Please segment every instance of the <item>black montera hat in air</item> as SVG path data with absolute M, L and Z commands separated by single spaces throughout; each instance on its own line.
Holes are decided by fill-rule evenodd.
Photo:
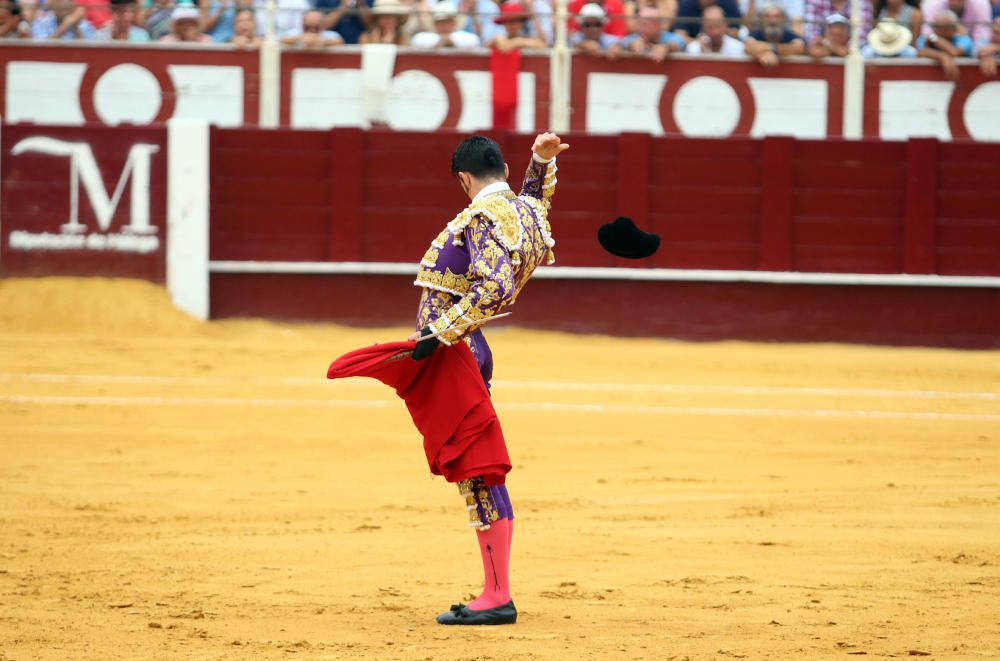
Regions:
M 631 218 L 625 217 L 618 217 L 613 222 L 601 226 L 598 231 L 598 239 L 603 248 L 610 253 L 623 258 L 636 259 L 650 257 L 658 250 L 660 243 L 659 235 L 645 232 L 639 229 Z

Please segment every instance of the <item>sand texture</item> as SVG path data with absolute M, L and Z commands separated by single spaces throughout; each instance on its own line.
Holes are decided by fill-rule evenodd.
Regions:
M 527 332 L 502 322 L 488 332 L 496 360 L 494 396 L 515 466 L 508 483 L 516 514 L 511 577 L 521 620 L 513 627 L 439 627 L 433 617 L 478 592 L 482 579 L 477 548 L 455 487 L 429 475 L 417 434 L 395 393 L 372 380 L 325 381 L 326 366 L 339 354 L 374 342 L 401 339 L 410 329 L 364 329 L 241 321 L 202 324 L 173 309 L 162 289 L 142 282 L 40 278 L 0 282 L 0 661 L 154 659 L 844 659 L 861 657 L 1000 659 L 1000 353 L 814 345 L 697 344 Z

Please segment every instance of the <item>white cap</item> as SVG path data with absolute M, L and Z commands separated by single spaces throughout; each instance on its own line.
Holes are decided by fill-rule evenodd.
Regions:
M 599 4 L 591 2 L 584 5 L 580 10 L 578 17 L 579 20 L 589 19 L 598 19 L 603 23 L 607 21 L 606 14 L 604 10 Z
M 176 21 L 188 19 L 195 20 L 199 20 L 200 16 L 199 10 L 192 6 L 176 6 L 171 13 L 171 20 Z

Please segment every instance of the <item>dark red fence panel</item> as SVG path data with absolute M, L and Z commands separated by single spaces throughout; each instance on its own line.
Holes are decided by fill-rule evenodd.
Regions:
M 936 190 L 935 254 L 939 273 L 954 275 L 996 275 L 1000 270 L 1000 159 L 996 144 L 953 144 L 941 143 L 937 153 L 936 174 L 939 185 Z
M 762 139 L 656 138 L 640 133 L 617 136 L 568 135 L 571 150 L 560 162 L 553 218 L 559 265 L 861 273 L 1000 274 L 1000 195 L 994 184 L 1000 177 L 1000 145 L 913 140 L 909 142 L 803 141 L 780 137 Z M 428 241 L 468 202 L 450 171 L 450 156 L 461 135 L 336 129 L 332 131 L 215 130 L 212 151 L 212 258 L 244 260 L 417 262 Z M 617 259 L 602 251 L 595 240 L 598 227 L 619 215 L 632 216 L 641 227 L 662 235 L 662 250 L 641 263 Z M 510 182 L 517 188 L 530 155 L 531 135 L 496 134 L 511 168 Z
M 853 273 L 898 273 L 902 271 L 903 210 L 904 197 L 903 184 L 906 152 L 904 143 L 848 142 L 843 141 L 802 141 L 795 144 L 792 188 L 793 208 L 794 258 L 791 270 L 810 272 Z
M 210 252 L 212 259 L 229 260 L 320 261 L 328 259 L 329 239 L 333 210 L 330 193 L 330 135 L 324 131 L 289 131 L 273 132 L 254 129 L 230 129 L 212 131 L 210 189 L 212 210 Z

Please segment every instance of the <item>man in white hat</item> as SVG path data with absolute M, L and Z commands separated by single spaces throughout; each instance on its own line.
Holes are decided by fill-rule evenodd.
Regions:
M 478 48 L 482 45 L 479 37 L 473 33 L 457 29 L 458 10 L 450 0 L 440 0 L 433 6 L 432 15 L 435 32 L 426 31 L 415 33 L 411 40 L 411 46 L 415 48 Z
M 577 17 L 581 29 L 570 36 L 570 45 L 576 48 L 579 52 L 592 55 L 601 55 L 608 54 L 611 46 L 618 43 L 620 39 L 603 32 L 608 20 L 603 8 L 598 3 L 588 3 L 582 6 Z
M 916 49 L 911 45 L 912 35 L 909 29 L 893 21 L 881 21 L 870 31 L 867 37 L 867 43 L 861 50 L 862 56 L 866 58 L 885 57 L 914 58 L 918 55 Z

